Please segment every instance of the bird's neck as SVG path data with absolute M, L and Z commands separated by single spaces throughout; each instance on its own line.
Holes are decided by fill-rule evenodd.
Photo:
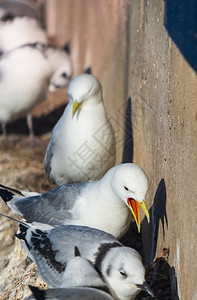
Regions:
M 111 184 L 111 180 L 109 172 L 105 175 L 105 176 L 98 181 L 97 184 L 99 192 L 99 196 L 101 203 L 102 201 L 106 202 L 109 197 L 111 205 L 113 202 L 113 207 L 117 207 L 117 206 L 121 207 L 125 207 L 125 205 L 123 201 L 116 195 L 113 189 Z
M 88 110 L 94 107 L 99 105 L 104 107 L 103 102 L 102 94 L 100 92 L 99 94 L 91 96 L 91 100 L 84 101 L 83 104 L 82 110 L 88 109 L 86 110 Z

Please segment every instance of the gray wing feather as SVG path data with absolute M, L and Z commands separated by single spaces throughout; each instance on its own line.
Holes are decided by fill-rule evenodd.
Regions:
M 35 196 L 21 198 L 15 201 L 14 205 L 18 211 L 20 211 L 22 216 L 29 222 L 37 222 L 44 223 L 52 225 L 59 225 L 63 224 L 65 219 L 71 219 L 72 217 L 70 211 L 74 206 L 78 199 L 78 197 L 81 193 L 84 187 L 88 183 L 74 184 L 63 185 L 51 190 L 51 191 Z
M 79 287 L 75 288 L 71 288 L 63 289 L 65 288 L 53 289 L 48 289 L 44 291 L 44 296 L 46 297 L 42 299 L 53 300 L 55 299 L 60 300 L 66 300 L 64 299 L 71 300 L 78 300 L 83 299 L 90 300 L 94 299 L 95 300 L 112 300 L 112 297 L 104 292 L 94 289 L 88 288 Z M 40 299 L 37 297 L 32 295 L 25 300 L 27 300 Z
M 53 156 L 55 145 L 54 141 L 51 139 L 47 148 L 46 155 L 45 153 L 44 165 L 45 171 L 48 177 L 49 175 L 50 177 L 51 169 L 51 161 Z
M 59 226 L 51 230 L 50 229 L 49 237 L 50 241 L 53 245 L 53 249 L 58 251 L 56 255 L 56 259 L 60 262 L 64 262 L 67 261 L 73 257 L 73 250 L 75 246 L 79 247 L 81 256 L 88 259 L 94 263 L 94 259 L 95 259 L 94 255 L 97 251 L 100 243 L 113 242 L 119 242 L 112 235 L 101 230 L 95 228 L 91 228 L 86 226 L 66 225 L 67 226 Z M 65 250 L 62 249 L 67 249 Z
M 74 250 L 73 250 L 75 246 L 79 247 L 80 251 L 82 257 L 88 259 L 94 263 L 95 256 L 101 243 L 118 242 L 112 235 L 105 232 L 96 229 L 83 226 L 67 225 L 58 226 L 50 230 L 43 230 L 45 231 L 34 229 L 33 231 L 32 228 L 28 229 L 29 234 L 26 235 L 27 243 L 34 260 L 38 267 L 40 275 L 51 287 L 58 287 L 62 281 L 63 275 L 68 261 L 73 258 L 74 254 Z
M 58 122 L 55 126 L 52 131 L 51 138 L 47 148 L 44 160 L 44 165 L 45 171 L 48 176 L 50 176 L 51 170 L 51 163 L 52 159 L 55 149 L 56 144 L 55 141 L 55 135 L 57 128 L 58 126 L 59 128 L 59 120 Z

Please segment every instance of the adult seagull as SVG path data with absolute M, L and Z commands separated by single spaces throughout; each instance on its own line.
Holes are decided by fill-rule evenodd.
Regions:
M 46 173 L 57 185 L 76 182 L 92 181 L 100 179 L 115 163 L 115 155 L 116 155 L 114 130 L 107 118 L 103 102 L 102 87 L 98 79 L 92 75 L 88 74 L 81 74 L 71 80 L 68 86 L 69 102 L 62 116 L 54 128 L 52 134 L 46 153 L 44 163 Z
M 148 180 L 146 175 L 140 167 L 131 163 L 127 163 L 118 165 L 110 169 L 103 178 L 98 181 L 93 182 L 69 184 L 60 186 L 42 194 L 19 191 L 0 185 L 0 195 L 10 208 L 29 222 L 38 222 L 52 225 L 71 224 L 88 226 L 100 229 L 110 233 L 117 238 L 121 238 L 127 231 L 131 221 L 130 211 L 131 211 L 140 233 L 140 206 L 141 206 L 149 222 L 149 213 L 144 199 L 148 188 Z

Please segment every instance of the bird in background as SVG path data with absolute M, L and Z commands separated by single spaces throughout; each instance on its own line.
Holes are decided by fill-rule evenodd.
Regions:
M 68 86 L 69 102 L 62 116 L 54 127 L 50 141 L 45 155 L 44 164 L 46 174 L 58 185 L 69 183 L 99 180 L 115 163 L 116 156 L 115 139 L 115 133 L 107 117 L 103 102 L 103 97 L 102 86 L 97 78 L 90 74 L 81 74 L 72 79 Z
M 31 44 L 27 44 L 6 52 L 3 52 L 0 57 L 0 72 L 1 76 L 0 83 L 0 121 L 2 125 L 3 132 L 5 139 L 7 135 L 6 130 L 6 124 L 9 122 L 24 116 L 28 114 L 33 107 L 47 98 L 48 90 L 56 90 L 67 85 L 72 73 L 72 67 L 70 59 L 67 53 L 63 50 L 52 47 L 39 43 L 35 43 Z M 33 128 L 31 118 L 27 117 L 30 135 L 33 139 Z
M 46 31 L 41 27 L 40 22 L 36 19 L 29 17 L 25 16 L 19 17 L 18 16 L 12 17 L 9 14 L 9 17 L 3 16 L 0 20 L 0 49 L 5 52 L 18 47 L 22 45 L 38 42 L 45 44 L 48 44 L 48 41 Z M 0 6 L 1 8 L 1 4 L 0 2 Z
M 133 215 L 139 232 L 140 232 L 140 208 L 141 206 L 149 222 L 149 213 L 145 202 L 145 198 L 148 188 L 148 180 L 146 175 L 140 167 L 131 163 L 126 163 L 115 166 L 108 171 L 103 178 L 98 181 L 93 182 L 69 184 L 60 186 L 42 194 L 20 191 L 0 185 L 0 196 L 13 211 L 24 218 L 28 222 L 38 222 L 53 225 L 72 224 L 93 227 L 110 233 L 117 238 L 121 238 L 127 231 L 132 219 L 131 214 Z
M 143 289 L 153 297 L 153 293 L 151 289 L 145 281 L 145 271 L 141 257 L 137 251 L 131 248 L 124 246 L 110 234 L 94 228 L 72 225 L 67 225 L 57 226 L 50 228 L 48 224 L 46 230 L 43 224 L 36 224 L 32 225 L 22 221 L 13 219 L 20 223 L 20 231 L 16 236 L 21 240 L 21 244 L 30 258 L 35 262 L 38 268 L 40 277 L 53 288 L 64 288 L 64 284 L 67 285 L 64 277 L 67 273 L 67 264 L 73 257 L 73 249 L 75 246 L 79 248 L 82 257 L 91 261 L 101 275 L 101 277 L 108 287 L 113 298 L 121 300 L 129 300 L 134 299 L 137 294 Z
M 35 299 L 56 299 L 60 300 L 67 299 L 90 299 L 101 300 L 99 299 L 107 300 L 111 300 L 113 299 L 111 295 L 107 286 L 101 278 L 93 263 L 87 259 L 81 257 L 78 247 L 75 246 L 75 257 L 69 260 L 66 266 L 63 277 L 60 281 L 58 288 L 43 290 L 31 286 L 30 288 L 33 294 L 33 295 L 27 298 L 28 300 Z
M 32 119 L 30 112 L 33 107 L 42 101 L 47 100 L 48 92 L 55 91 L 67 85 L 72 75 L 72 65 L 70 57 L 70 53 L 68 53 L 68 47 L 58 48 L 47 45 L 47 36 L 46 31 L 42 28 L 38 19 L 32 16 L 32 7 L 22 1 L 15 1 L 5 1 L 0 4 L 0 71 L 1 75 L 0 82 L 0 120 L 4 137 L 7 138 L 6 123 L 27 115 L 27 123 L 30 135 L 30 139 L 34 139 Z M 19 8 L 14 14 L 15 7 Z
M 4 0 L 0 2 L 0 17 L 1 19 L 5 19 L 12 18 L 16 16 L 25 16 L 39 20 L 41 19 L 41 15 L 39 10 L 39 6 L 37 2 L 36 1 L 28 0 Z

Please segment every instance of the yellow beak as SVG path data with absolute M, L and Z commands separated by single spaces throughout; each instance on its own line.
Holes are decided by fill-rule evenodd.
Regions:
M 141 206 L 147 218 L 149 224 L 150 220 L 150 217 L 145 201 L 141 202 L 143 203 L 140 203 L 134 199 L 133 198 L 129 198 L 128 197 L 127 202 L 129 206 L 136 223 L 138 230 L 139 233 L 140 231 L 140 206 Z
M 75 100 L 73 105 L 72 112 L 72 117 L 74 117 L 75 113 L 80 109 L 81 109 L 82 104 L 83 102 L 78 103 L 77 100 Z

